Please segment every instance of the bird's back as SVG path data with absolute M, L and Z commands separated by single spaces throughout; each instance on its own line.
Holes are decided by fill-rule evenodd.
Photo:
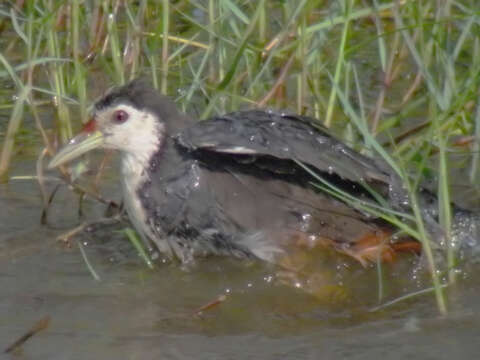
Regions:
M 194 255 L 221 254 L 242 257 L 255 256 L 271 262 L 293 242 L 301 239 L 314 241 L 320 239 L 339 244 L 348 244 L 376 230 L 376 226 L 362 214 L 329 196 L 316 191 L 309 182 L 313 179 L 290 159 L 279 159 L 269 155 L 259 158 L 239 154 L 235 155 L 209 151 L 187 149 L 170 137 L 162 149 L 151 162 L 150 178 L 139 191 L 142 203 L 151 221 L 151 230 L 155 235 L 155 242 L 162 242 L 161 247 L 170 247 L 171 253 L 188 262 Z

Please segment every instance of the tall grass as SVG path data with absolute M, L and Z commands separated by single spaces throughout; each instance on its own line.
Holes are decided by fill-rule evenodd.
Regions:
M 160 91 L 176 99 L 179 107 L 203 118 L 216 113 L 257 106 L 293 109 L 314 116 L 360 151 L 384 158 L 405 182 L 413 209 L 410 228 L 404 230 L 418 237 L 426 250 L 440 312 L 447 311 L 441 283 L 454 281 L 455 249 L 449 232 L 451 228 L 450 153 L 472 151 L 473 157 L 465 157 L 471 186 L 479 194 L 479 164 L 480 106 L 478 100 L 480 84 L 480 40 L 479 3 L 472 0 L 434 2 L 428 1 L 372 1 L 370 7 L 364 2 L 351 0 L 327 1 L 286 0 L 282 2 L 217 0 L 191 1 L 94 1 L 28 0 L 24 2 L 5 1 L 0 7 L 0 81 L 14 85 L 14 91 L 0 89 L 0 109 L 8 109 L 8 124 L 0 126 L 3 145 L 0 154 L 0 178 L 8 179 L 9 164 L 15 155 L 15 136 L 21 127 L 30 128 L 32 123 L 21 121 L 32 116 L 50 152 L 55 138 L 64 143 L 87 117 L 87 107 L 92 93 L 98 94 L 112 83 L 120 84 L 136 76 L 147 75 Z M 430 246 L 431 240 L 416 198 L 420 182 L 433 174 L 438 178 L 439 220 L 446 239 L 447 269 L 437 269 Z M 56 108 L 54 122 L 34 116 L 46 102 Z M 384 215 L 402 228 L 402 217 L 388 212 Z

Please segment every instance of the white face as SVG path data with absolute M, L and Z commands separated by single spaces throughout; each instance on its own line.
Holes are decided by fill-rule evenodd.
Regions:
M 160 147 L 160 143 L 163 139 L 165 131 L 163 124 L 151 113 L 147 111 L 141 111 L 129 105 L 120 104 L 113 107 L 100 110 L 95 112 L 94 116 L 97 129 L 103 133 L 104 137 L 104 148 L 115 149 L 123 152 L 136 158 L 142 162 L 148 160 L 153 153 Z

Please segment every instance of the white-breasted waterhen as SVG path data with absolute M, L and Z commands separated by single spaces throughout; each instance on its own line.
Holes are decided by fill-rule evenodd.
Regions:
M 387 238 L 395 229 L 387 223 L 366 214 L 319 190 L 312 185 L 316 180 L 301 164 L 326 177 L 345 191 L 374 201 L 361 184 L 365 184 L 394 202 L 393 208 L 402 209 L 401 191 L 393 189 L 396 177 L 388 167 L 358 153 L 333 137 L 307 117 L 260 110 L 240 111 L 198 122 L 178 112 L 174 104 L 142 81 L 136 80 L 114 89 L 95 103 L 91 118 L 80 134 L 56 154 L 49 164 L 51 169 L 96 148 L 117 149 L 121 154 L 121 179 L 125 204 L 131 222 L 149 247 L 187 263 L 199 255 L 216 254 L 258 258 L 275 263 L 297 245 L 309 247 L 327 244 L 362 261 L 388 257 L 398 249 L 419 250 L 419 245 L 413 241 L 397 242 Z M 457 226 L 465 242 L 478 240 L 479 226 L 476 218 L 465 212 L 469 217 L 469 223 Z M 432 209 L 436 208 L 436 198 L 427 194 L 429 200 L 422 202 Z

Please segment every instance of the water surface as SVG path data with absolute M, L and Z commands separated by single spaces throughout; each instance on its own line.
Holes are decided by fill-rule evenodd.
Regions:
M 338 260 L 336 264 L 349 291 L 338 296 L 334 294 L 319 298 L 281 283 L 276 269 L 260 263 L 214 258 L 201 260 L 192 268 L 184 269 L 177 263 L 157 263 L 154 270 L 149 270 L 120 231 L 126 224 L 106 228 L 76 236 L 69 247 L 55 240 L 57 236 L 79 223 L 75 196 L 64 186 L 60 189 L 50 210 L 48 227 L 40 224 L 41 204 L 39 189 L 35 182 L 27 180 L 14 180 L 0 186 L 0 289 L 0 343 L 2 350 L 27 331 L 41 317 L 50 316 L 50 326 L 23 344 L 20 354 L 6 354 L 4 358 L 39 359 L 233 359 L 256 358 L 260 359 L 375 358 L 395 359 L 408 357 L 426 359 L 476 358 L 478 354 L 478 330 L 480 325 L 479 282 L 474 275 L 478 266 L 470 264 L 468 272 L 461 274 L 459 284 L 449 291 L 449 316 L 440 318 L 432 295 L 425 295 L 376 312 L 369 311 L 378 304 L 377 272 L 374 267 L 366 269 L 346 259 Z M 385 265 L 384 301 L 428 285 L 424 280 L 412 280 L 417 259 L 406 258 L 393 265 Z M 35 162 L 27 157 L 15 162 L 12 175 L 32 174 Z M 102 216 L 105 207 L 87 199 L 84 208 L 85 218 L 91 220 Z M 88 258 L 101 280 L 94 279 L 78 249 L 77 240 L 83 243 Z M 199 315 L 195 311 L 223 294 L 227 294 L 227 300 Z M 103 186 L 105 196 L 120 200 L 113 181 Z M 51 180 L 47 188 L 52 189 L 57 182 Z

